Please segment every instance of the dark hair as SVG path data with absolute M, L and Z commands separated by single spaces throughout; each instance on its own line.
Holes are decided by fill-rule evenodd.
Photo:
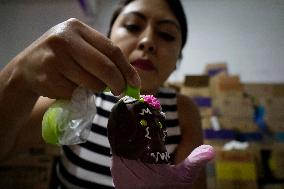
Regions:
M 171 10 L 176 17 L 179 23 L 181 28 L 182 42 L 182 49 L 186 43 L 187 37 L 187 22 L 185 13 L 182 5 L 180 1 L 181 0 L 165 0 L 168 4 Z M 108 38 L 110 36 L 111 30 L 112 27 L 115 21 L 125 6 L 134 0 L 120 0 L 111 18 L 110 23 L 108 34 Z

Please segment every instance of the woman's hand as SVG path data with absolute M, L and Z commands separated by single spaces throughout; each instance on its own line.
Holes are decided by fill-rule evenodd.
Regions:
M 177 165 L 155 164 L 147 164 L 142 162 L 138 160 L 130 160 L 113 155 L 112 160 L 112 165 L 111 170 L 115 187 L 115 188 L 120 189 L 134 189 L 132 188 L 141 189 L 188 189 L 191 185 L 201 169 L 205 166 L 207 162 L 213 159 L 215 154 L 212 146 L 206 145 L 201 145 L 193 150 L 192 152 L 184 161 Z
M 140 87 L 140 82 L 139 77 L 134 68 L 129 64 L 119 48 L 112 43 L 109 39 L 90 27 L 76 19 L 70 19 L 53 27 L 16 57 L 11 64 L 16 75 L 20 77 L 23 84 L 32 92 L 40 96 L 46 96 L 52 98 L 69 98 L 75 88 L 79 85 L 83 86 L 97 92 L 104 90 L 108 85 L 114 94 L 118 94 L 122 93 L 127 83 L 136 87 Z
M 0 118 L 1 122 L 0 139 L 1 148 L 0 159 L 6 157 L 13 147 L 15 139 L 23 125 L 33 123 L 33 125 L 39 125 L 40 123 L 33 120 L 42 120 L 37 116 L 42 116 L 43 112 L 50 104 L 46 102 L 44 108 L 37 108 L 36 103 L 40 96 L 58 99 L 71 97 L 74 90 L 77 86 L 83 86 L 95 92 L 102 91 L 108 85 L 114 94 L 118 94 L 122 93 L 127 84 L 136 87 L 140 87 L 140 80 L 138 75 L 134 68 L 129 64 L 120 49 L 116 46 L 107 38 L 92 28 L 76 19 L 70 19 L 53 27 L 15 57 L 0 71 Z

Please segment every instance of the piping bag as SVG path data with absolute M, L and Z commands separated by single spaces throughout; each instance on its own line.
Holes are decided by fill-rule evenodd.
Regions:
M 78 144 L 86 142 L 90 132 L 92 124 L 96 111 L 95 97 L 92 91 L 81 86 L 73 91 L 71 100 L 65 100 L 59 99 L 54 102 L 48 109 L 45 113 L 43 117 L 42 124 L 42 136 L 45 142 L 50 144 L 57 145 L 71 145 Z M 136 99 L 140 99 L 140 89 L 129 86 L 127 86 L 122 96 L 130 96 Z M 109 91 L 108 87 L 105 92 Z

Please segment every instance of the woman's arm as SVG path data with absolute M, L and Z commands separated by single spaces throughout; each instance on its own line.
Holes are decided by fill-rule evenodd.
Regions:
M 1 70 L 0 75 L 0 128 L 0 160 L 4 158 L 14 145 L 16 135 L 21 128 L 21 125 L 27 121 L 38 98 L 38 95 L 33 92 L 29 90 L 21 75 L 19 70 L 15 68 L 15 63 L 18 58 L 17 57 L 5 67 Z
M 31 91 L 24 81 L 18 68 L 15 66 L 15 62 L 18 57 L 17 57 L 5 67 L 0 73 L 0 137 L 0 149 L 1 147 L 0 156 L 0 160 L 3 160 L 18 151 L 22 151 L 24 147 L 26 147 L 35 143 L 35 141 L 40 142 L 41 140 L 41 120 L 43 114 L 49 106 L 52 101 L 51 99 L 41 97 L 40 99 L 38 95 Z
M 203 144 L 203 137 L 202 133 L 201 120 L 198 108 L 194 102 L 188 97 L 184 95 L 178 94 L 177 102 L 178 108 L 179 123 L 180 123 L 182 137 L 181 142 L 178 147 L 177 150 L 176 154 L 175 161 L 176 164 L 182 161 L 190 154 L 192 150 L 199 146 Z M 198 177 L 198 178 L 194 183 L 192 188 L 205 189 L 206 187 L 206 177 L 205 168 Z
M 43 139 L 42 136 L 42 120 L 44 112 L 48 109 L 47 108 L 55 101 L 52 99 L 50 99 L 46 97 L 40 97 L 36 104 L 35 105 L 27 122 L 22 126 L 17 135 L 16 138 L 15 144 L 12 149 L 10 154 L 11 156 L 16 153 L 23 152 L 33 148 L 37 149 L 40 148 L 45 148 L 46 144 Z
M 120 94 L 128 84 L 134 87 L 140 87 L 140 80 L 138 75 L 134 68 L 130 65 L 120 49 L 116 46 L 107 38 L 91 27 L 76 19 L 70 19 L 53 27 L 35 41 L 25 49 L 1 70 L 0 75 L 0 157 L 1 160 L 13 146 L 15 142 L 15 138 L 22 127 L 29 119 L 35 104 L 40 96 L 44 96 L 55 99 L 60 98 L 70 98 L 75 88 L 79 86 L 83 86 L 96 92 L 102 91 L 108 86 L 114 94 Z

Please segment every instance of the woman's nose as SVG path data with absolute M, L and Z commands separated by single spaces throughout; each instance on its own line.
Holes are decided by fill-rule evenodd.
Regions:
M 147 51 L 153 53 L 155 52 L 157 47 L 156 46 L 154 40 L 154 35 L 153 31 L 150 31 L 149 29 L 147 30 L 146 31 L 142 33 L 142 35 L 138 44 L 138 49 L 140 50 Z

